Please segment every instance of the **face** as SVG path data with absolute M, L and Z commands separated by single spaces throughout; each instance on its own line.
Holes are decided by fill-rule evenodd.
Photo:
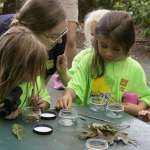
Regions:
M 62 36 L 66 34 L 67 32 L 66 25 L 66 21 L 64 21 L 62 22 L 51 30 L 45 32 L 40 36 L 40 40 L 47 46 L 49 50 L 53 48 L 57 43 L 58 42 L 61 40 Z
M 99 38 L 98 41 L 98 51 L 99 53 L 105 61 L 117 61 L 123 59 L 124 59 L 128 56 L 127 55 L 123 49 L 119 44 L 117 44 L 110 39 L 106 38 Z

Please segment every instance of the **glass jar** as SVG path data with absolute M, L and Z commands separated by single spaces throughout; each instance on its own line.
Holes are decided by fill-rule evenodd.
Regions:
M 58 123 L 63 126 L 75 126 L 77 124 L 77 120 L 78 116 L 77 111 L 72 109 L 70 110 L 65 109 L 61 109 L 58 116 L 59 116 Z
M 40 119 L 41 109 L 36 107 L 25 107 L 25 109 L 24 107 L 22 111 L 21 114 L 22 112 L 22 117 L 23 121 L 27 122 L 28 123 L 32 123 L 39 122 Z
M 108 142 L 106 140 L 100 139 L 96 138 L 98 139 L 94 138 L 90 138 L 92 139 L 88 139 L 86 142 L 86 150 L 107 150 L 108 148 Z
M 102 110 L 103 112 L 105 104 L 105 99 L 101 96 L 91 96 L 89 99 L 89 105 L 90 109 L 94 111 L 98 111 Z
M 122 104 L 121 103 L 118 103 L 114 104 L 108 104 L 108 105 L 106 109 L 107 110 L 106 115 L 111 118 L 121 118 L 123 116 L 124 108 Z

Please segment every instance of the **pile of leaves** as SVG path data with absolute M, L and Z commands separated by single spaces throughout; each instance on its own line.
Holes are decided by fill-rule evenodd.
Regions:
M 121 142 L 126 145 L 129 144 L 131 144 L 136 145 L 136 141 L 135 139 L 131 139 L 128 135 L 127 133 L 123 132 L 121 132 L 119 128 L 117 126 L 115 127 L 114 125 L 106 124 L 94 123 L 92 123 L 90 124 L 80 132 L 79 138 L 82 139 L 86 139 L 95 137 L 103 139 L 108 141 L 109 144 L 112 145 L 115 143 L 113 142 Z

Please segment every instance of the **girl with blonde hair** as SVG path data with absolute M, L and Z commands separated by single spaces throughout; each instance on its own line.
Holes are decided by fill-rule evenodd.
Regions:
M 17 117 L 19 113 L 19 109 L 23 109 L 25 106 L 30 105 L 32 100 L 32 96 L 36 95 L 40 97 L 40 99 L 36 105 L 37 107 L 45 109 L 49 107 L 50 102 L 50 98 L 41 78 L 44 74 L 46 61 L 47 61 L 47 52 L 46 48 L 36 37 L 32 31 L 27 28 L 23 26 L 12 27 L 0 37 L 0 115 L 8 119 L 13 119 Z

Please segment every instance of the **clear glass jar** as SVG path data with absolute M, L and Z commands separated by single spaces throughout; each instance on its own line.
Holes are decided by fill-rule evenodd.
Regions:
M 61 109 L 58 116 L 59 116 L 58 123 L 63 126 L 75 126 L 77 124 L 77 120 L 78 116 L 77 111 L 72 109 L 70 110 L 65 109 Z
M 105 104 L 105 99 L 101 96 L 91 96 L 89 99 L 89 105 L 90 109 L 94 111 L 98 111 L 102 110 L 103 112 Z
M 100 139 L 96 138 L 98 139 L 94 138 L 90 138 L 92 139 L 88 139 L 86 142 L 86 150 L 107 150 L 108 148 L 108 142 L 106 140 Z
M 27 107 L 23 108 L 23 110 L 21 112 L 23 121 L 24 121 L 28 123 L 32 123 L 39 122 L 40 119 L 41 109 L 36 107 Z
M 123 103 L 117 103 L 115 104 L 108 104 L 107 108 L 105 109 L 107 110 L 106 115 L 111 118 L 121 118 L 123 114 L 124 110 L 124 108 L 122 104 Z

